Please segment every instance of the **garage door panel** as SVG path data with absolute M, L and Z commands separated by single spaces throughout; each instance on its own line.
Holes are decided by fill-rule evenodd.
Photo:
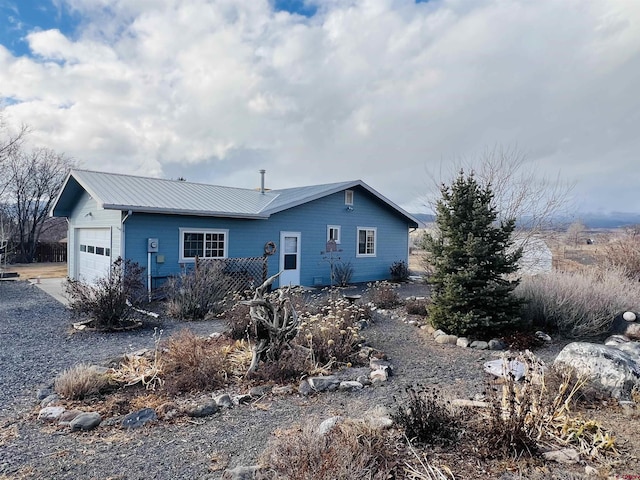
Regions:
M 78 229 L 76 246 L 77 254 L 77 278 L 89 282 L 93 283 L 99 278 L 108 275 L 111 263 L 111 230 L 108 228 L 94 229 Z

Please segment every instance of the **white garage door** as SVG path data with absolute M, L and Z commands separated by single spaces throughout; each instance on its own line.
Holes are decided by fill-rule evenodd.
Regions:
M 78 229 L 76 238 L 77 252 L 77 278 L 84 281 L 93 282 L 98 278 L 108 276 L 111 263 L 111 232 L 109 228 L 104 229 Z

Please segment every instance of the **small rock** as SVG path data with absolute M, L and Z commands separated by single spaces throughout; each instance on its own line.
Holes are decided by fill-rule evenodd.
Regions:
M 322 421 L 318 427 L 317 431 L 318 435 L 324 436 L 332 430 L 338 422 L 342 420 L 342 416 L 333 416 Z
M 480 350 L 485 350 L 489 348 L 489 346 L 487 342 L 483 341 L 473 341 L 470 346 L 472 348 Z
M 428 324 L 426 327 L 427 333 L 432 334 L 436 331 L 434 327 L 432 325 Z
M 233 406 L 233 401 L 229 394 L 224 394 L 217 396 L 214 400 L 218 407 L 223 408 L 232 408 Z
M 587 465 L 586 467 L 585 465 L 585 474 L 588 476 L 598 476 L 599 474 L 597 469 L 591 466 Z
M 97 412 L 83 412 L 77 416 L 71 421 L 69 422 L 69 426 L 72 431 L 76 431 L 80 430 L 85 431 L 91 430 L 95 428 L 100 425 L 102 419 L 101 415 Z
M 536 331 L 534 335 L 535 335 L 535 337 L 542 341 L 546 343 L 548 343 L 552 342 L 552 338 L 549 335 L 542 331 Z
M 413 325 L 414 326 L 418 324 L 418 322 L 417 321 L 412 319 L 407 322 L 409 325 Z
M 450 335 L 445 334 L 435 337 L 435 342 L 439 344 L 447 344 L 456 345 L 458 340 L 458 337 L 454 335 Z
M 226 480 L 251 480 L 255 478 L 256 474 L 260 469 L 260 466 L 256 465 L 252 466 L 239 466 L 232 469 L 227 469 L 223 474 L 222 478 Z
M 48 406 L 41 409 L 38 415 L 38 420 L 41 420 L 45 422 L 51 422 L 58 421 L 61 416 L 65 411 L 65 408 L 61 406 Z
M 223 333 L 219 332 L 214 332 L 209 335 L 209 338 L 213 339 L 217 339 L 224 338 L 225 335 Z
M 370 365 L 369 365 L 372 370 L 381 369 L 387 370 L 389 375 L 392 375 L 393 365 L 387 360 L 380 359 L 376 358 L 371 358 L 370 361 Z
M 508 347 L 506 343 L 500 339 L 492 339 L 488 342 L 488 346 L 490 350 L 498 351 L 502 351 L 507 349 Z
M 485 372 L 489 373 L 498 377 L 505 377 L 506 373 L 512 375 L 517 382 L 523 379 L 525 375 L 525 364 L 517 360 L 507 361 L 503 359 L 498 359 L 485 362 L 483 365 Z
M 59 425 L 68 426 L 72 420 L 73 420 L 81 414 L 83 413 L 82 411 L 74 409 L 75 410 L 70 410 L 66 411 L 59 417 L 58 421 Z
M 234 396 L 234 403 L 238 405 L 246 404 L 250 403 L 252 398 L 250 395 L 246 394 L 240 394 Z
M 39 402 L 43 400 L 54 393 L 53 389 L 50 387 L 43 387 L 45 388 L 38 389 L 36 395 L 37 401 L 40 401 Z
M 200 418 L 209 416 L 213 415 L 218 412 L 220 408 L 215 401 L 210 401 L 205 403 L 193 405 L 188 407 L 183 410 L 185 414 L 191 417 Z
M 465 348 L 469 347 L 470 343 L 470 341 L 468 338 L 464 337 L 459 337 L 456 343 L 457 346 L 460 347 Z
M 573 464 L 578 463 L 580 459 L 579 454 L 575 449 L 571 448 L 563 448 L 565 449 L 556 450 L 543 453 L 543 456 L 546 460 L 558 462 L 558 463 Z
M 104 375 L 110 372 L 112 369 L 109 368 L 104 366 L 98 365 L 91 365 L 89 368 L 91 371 L 99 375 Z
M 54 393 L 53 393 L 44 398 L 40 403 L 40 406 L 43 407 L 51 406 L 59 402 L 60 398 L 58 394 Z
M 365 386 L 371 385 L 371 381 L 368 376 L 362 375 L 361 375 L 356 378 L 356 381 Z
M 356 381 L 341 381 L 339 385 L 339 390 L 346 391 L 361 389 L 364 387 L 360 382 Z
M 143 426 L 147 423 L 157 421 L 157 415 L 155 411 L 151 408 L 144 408 L 140 410 L 126 414 L 122 421 L 122 427 L 129 429 L 134 429 L 139 428 Z
M 373 384 L 376 380 L 379 381 L 385 382 L 388 378 L 388 374 L 386 369 L 380 369 L 371 371 L 369 376 Z
M 605 345 L 610 346 L 614 346 L 630 342 L 631 340 L 627 337 L 623 335 L 619 334 L 615 334 L 608 337 L 604 342 Z
M 253 387 L 249 390 L 249 395 L 254 398 L 258 398 L 268 394 L 271 392 L 272 387 L 267 385 L 261 385 Z
M 319 392 L 327 390 L 334 390 L 338 388 L 340 382 L 335 376 L 331 375 L 330 376 L 326 376 L 310 377 L 306 379 L 308 383 L 314 391 Z
M 310 395 L 315 392 L 314 391 L 313 389 L 306 379 L 303 379 L 300 383 L 298 389 L 298 393 L 304 396 L 306 396 Z
M 446 335 L 447 334 L 443 331 L 439 329 L 438 330 L 434 330 L 432 334 L 434 338 L 436 338 L 442 335 Z
M 637 318 L 636 314 L 634 312 L 628 311 L 623 313 L 623 319 L 626 321 L 631 322 L 636 320 Z

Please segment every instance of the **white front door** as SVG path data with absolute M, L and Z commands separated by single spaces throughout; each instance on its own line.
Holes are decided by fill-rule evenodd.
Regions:
M 280 237 L 280 269 L 281 273 L 279 280 L 280 287 L 292 285 L 300 285 L 300 256 L 301 232 L 281 232 Z

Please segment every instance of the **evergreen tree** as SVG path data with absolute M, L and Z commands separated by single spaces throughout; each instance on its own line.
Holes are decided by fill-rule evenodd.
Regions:
M 430 319 L 434 327 L 456 335 L 487 335 L 499 332 L 518 322 L 520 303 L 511 293 L 520 280 L 509 280 L 507 276 L 517 271 L 517 264 L 523 250 L 514 248 L 511 241 L 511 235 L 515 227 L 515 218 L 497 224 L 498 212 L 491 206 L 493 195 L 490 186 L 480 186 L 472 174 L 466 176 L 462 170 L 452 186 L 441 186 L 441 197 L 436 206 L 436 222 L 439 232 L 435 235 L 425 235 L 425 249 L 429 252 L 433 273 L 429 280 L 432 287 L 432 301 L 429 307 Z

